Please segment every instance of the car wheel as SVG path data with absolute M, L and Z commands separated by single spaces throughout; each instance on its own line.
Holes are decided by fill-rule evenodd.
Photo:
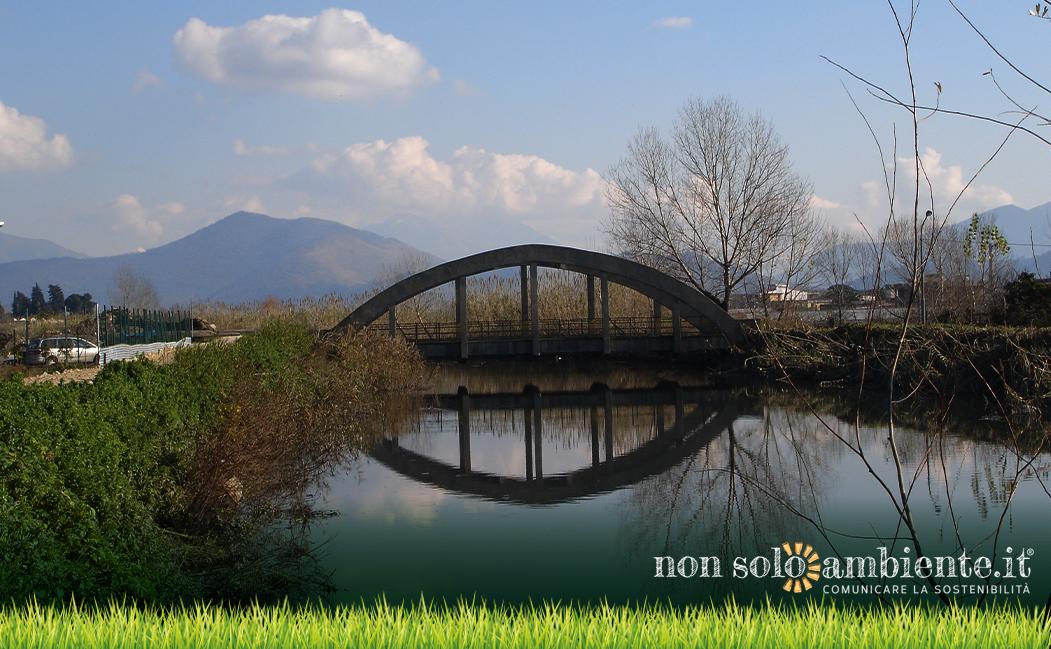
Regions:
M 46 365 L 49 367 L 56 365 L 58 361 L 57 357 L 53 356 L 49 356 L 46 360 Z

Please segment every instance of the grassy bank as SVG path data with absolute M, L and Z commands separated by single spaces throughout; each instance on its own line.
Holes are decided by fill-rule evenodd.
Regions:
M 302 527 L 314 514 L 309 487 L 333 465 L 370 444 L 373 433 L 387 421 L 389 397 L 418 383 L 422 365 L 413 351 L 390 340 L 357 336 L 317 338 L 303 326 L 271 324 L 231 345 L 204 345 L 178 353 L 171 365 L 158 366 L 146 360 L 109 364 L 92 383 L 25 386 L 16 374 L 0 383 L 0 600 L 35 598 L 44 601 L 125 596 L 144 601 L 172 601 L 182 598 L 236 600 L 313 594 L 325 582 L 303 546 Z
M 950 648 L 1012 648 L 1047 647 L 1049 633 L 1036 613 L 1017 609 L 944 609 L 902 608 L 884 611 L 845 610 L 814 605 L 798 609 L 751 608 L 734 606 L 719 608 L 702 607 L 680 611 L 650 607 L 638 609 L 605 606 L 592 609 L 552 606 L 518 609 L 492 609 L 474 606 L 451 609 L 424 607 L 405 609 L 382 605 L 334 610 L 251 607 L 238 611 L 202 606 L 165 612 L 113 606 L 96 611 L 27 607 L 0 611 L 0 647 L 14 649 L 91 647 L 96 648 L 141 647 L 158 649 L 204 647 L 249 649 L 279 647 L 411 647 L 532 649 L 546 647 L 586 649 L 655 647 L 670 648 L 830 648 L 839 647 Z

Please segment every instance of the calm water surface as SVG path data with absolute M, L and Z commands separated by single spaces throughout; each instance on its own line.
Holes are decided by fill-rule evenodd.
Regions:
M 992 600 L 1043 604 L 1051 587 L 1051 497 L 1047 489 L 1051 458 L 1033 448 L 995 441 L 1004 424 L 972 422 L 942 434 L 901 427 L 896 430 L 903 475 L 922 554 L 942 558 L 942 577 L 932 581 L 916 576 L 917 547 L 898 517 L 897 478 L 886 426 L 875 422 L 855 426 L 847 401 L 814 394 L 814 411 L 794 393 L 708 386 L 704 377 L 676 367 L 633 364 L 565 364 L 552 362 L 440 366 L 435 373 L 434 391 L 404 429 L 394 431 L 368 456 L 349 464 L 329 480 L 322 507 L 339 512 L 314 532 L 342 603 L 473 598 L 490 602 L 617 602 L 668 601 L 681 605 L 734 596 L 739 601 L 791 600 L 876 601 L 874 590 L 893 600 L 932 599 L 935 585 L 968 602 L 978 601 L 984 590 Z M 829 559 L 839 561 L 841 574 L 807 579 L 807 565 L 827 568 Z

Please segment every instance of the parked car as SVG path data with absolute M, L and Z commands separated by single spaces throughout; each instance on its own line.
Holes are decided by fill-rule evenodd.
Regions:
M 81 338 L 67 337 L 50 337 L 31 340 L 25 351 L 25 360 L 27 365 L 37 365 L 41 364 L 52 365 L 59 363 L 97 363 L 99 358 L 99 347 L 95 344 Z

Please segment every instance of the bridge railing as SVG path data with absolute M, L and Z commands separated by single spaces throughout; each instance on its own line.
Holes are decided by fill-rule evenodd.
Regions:
M 610 319 L 610 338 L 669 337 L 675 333 L 672 318 L 621 317 Z M 539 324 L 539 334 L 542 339 L 565 339 L 598 337 L 602 335 L 601 319 L 540 319 Z M 468 321 L 468 340 L 528 340 L 533 336 L 529 321 Z M 449 342 L 459 340 L 461 329 L 460 324 L 453 322 L 396 322 L 396 332 L 410 342 Z M 707 321 L 693 322 L 684 319 L 680 335 L 687 337 L 720 335 L 719 329 Z M 368 327 L 369 331 L 381 334 L 389 334 L 389 323 L 376 322 Z

